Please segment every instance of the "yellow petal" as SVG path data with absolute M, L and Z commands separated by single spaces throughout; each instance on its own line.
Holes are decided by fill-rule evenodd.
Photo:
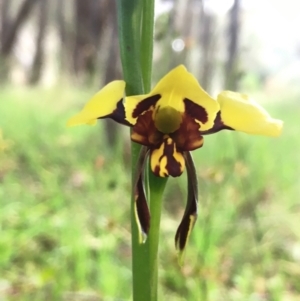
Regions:
M 267 111 L 258 104 L 249 98 L 247 95 L 239 93 L 228 91 L 224 91 L 219 94 L 217 99 L 220 105 L 221 114 L 221 118 L 225 125 L 230 127 L 236 130 L 245 132 L 249 134 L 263 135 L 270 136 L 279 136 L 281 133 L 283 122 L 280 120 L 272 118 Z
M 212 127 L 214 120 L 219 109 L 218 103 L 206 92 L 202 88 L 195 77 L 190 73 L 186 69 L 182 64 L 169 72 L 155 87 L 151 93 L 154 95 L 160 93 L 163 97 L 158 101 L 157 106 L 164 107 L 169 105 L 180 112 L 184 112 L 187 108 L 185 101 L 186 100 L 194 104 L 192 110 L 186 113 L 192 113 L 194 118 L 199 121 L 202 131 Z M 205 120 L 203 120 L 203 113 L 206 113 Z M 199 110 L 201 113 L 197 114 Z
M 118 80 L 111 82 L 104 87 L 96 94 L 92 97 L 84 107 L 81 112 L 69 119 L 66 126 L 73 126 L 83 124 L 95 124 L 97 119 L 102 117 L 108 117 L 114 113 L 117 109 L 118 104 L 123 98 L 125 90 L 125 82 L 121 80 Z
M 125 104 L 124 104 L 126 112 L 126 118 L 130 123 L 135 122 L 137 117 L 134 111 L 138 106 L 146 110 L 150 108 L 150 106 L 155 106 L 156 110 L 166 107 L 170 107 L 181 113 L 188 111 L 187 113 L 192 115 L 199 123 L 201 127 L 201 130 L 205 130 L 209 129 L 213 126 L 214 120 L 219 109 L 219 104 L 202 89 L 197 80 L 192 74 L 188 72 L 184 66 L 180 65 L 172 70 L 161 79 L 150 93 L 146 95 L 140 95 L 126 98 Z M 143 112 L 139 108 L 138 112 Z

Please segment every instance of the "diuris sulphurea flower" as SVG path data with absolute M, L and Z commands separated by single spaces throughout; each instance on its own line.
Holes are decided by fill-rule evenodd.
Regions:
M 140 233 L 140 241 L 144 242 L 150 227 L 150 217 L 144 185 L 144 167 L 149 157 L 151 171 L 158 177 L 180 176 L 187 167 L 188 185 L 188 195 L 185 213 L 179 226 L 175 238 L 176 246 L 182 253 L 197 217 L 198 192 L 196 171 L 190 152 L 203 146 L 203 136 L 225 130 L 236 130 L 251 134 L 271 136 L 279 136 L 282 128 L 282 121 L 271 118 L 267 111 L 244 94 L 228 91 L 222 91 L 215 99 L 202 89 L 195 77 L 181 64 L 169 72 L 160 80 L 150 93 L 143 95 L 137 95 L 125 96 L 125 82 L 121 80 L 114 81 L 108 84 L 92 97 L 82 110 L 68 121 L 69 126 L 84 124 L 95 124 L 97 119 L 110 118 L 121 124 L 132 127 L 131 136 L 132 141 L 143 145 L 137 165 L 135 181 L 135 208 L 136 218 Z

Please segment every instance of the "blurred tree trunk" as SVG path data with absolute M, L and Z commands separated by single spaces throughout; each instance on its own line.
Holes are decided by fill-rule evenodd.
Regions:
M 38 0 L 24 0 L 21 5 L 13 21 L 9 15 L 9 11 L 11 3 L 11 0 L 2 0 L 1 5 L 1 34 L 0 57 L 0 61 L 1 65 L 0 68 L 0 72 L 1 82 L 3 83 L 7 80 L 9 72 L 9 61 L 8 59 L 11 54 L 14 45 L 19 31 L 23 24 L 26 20 L 35 4 Z
M 227 61 L 225 67 L 225 86 L 227 89 L 236 90 L 238 87 L 238 82 L 241 74 L 238 68 L 238 59 L 240 24 L 240 0 L 235 0 L 233 5 L 229 13 L 229 17 L 228 38 L 228 42 Z
M 10 0 L 0 0 L 0 8 L 1 16 L 0 14 L 1 24 L 1 35 L 0 39 L 1 47 L 2 49 L 5 39 L 6 41 L 7 36 L 7 32 L 9 27 L 9 21 L 8 17 L 9 11 Z
M 98 54 L 101 53 L 101 60 L 104 67 L 101 72 L 102 80 L 101 86 L 111 81 L 121 77 L 121 73 L 119 57 L 119 47 L 117 33 L 117 23 L 116 6 L 115 1 L 109 0 L 75 0 L 75 36 L 73 56 L 73 64 L 75 73 L 81 82 L 85 82 L 93 77 L 99 70 Z M 109 120 L 105 120 L 106 141 L 110 146 L 114 147 L 118 140 L 118 128 L 115 122 Z
M 216 21 L 216 17 L 211 13 L 205 9 L 205 4 L 203 1 L 199 0 L 202 8 L 201 11 L 200 24 L 200 28 L 199 35 L 200 33 L 199 41 L 200 39 L 201 56 L 200 67 L 201 65 L 199 78 L 200 78 L 201 85 L 206 91 L 210 91 L 211 89 L 212 82 L 215 66 L 216 50 L 215 52 L 216 35 L 215 31 Z
M 108 47 L 108 53 L 107 62 L 104 74 L 104 84 L 106 84 L 113 80 L 121 78 L 121 65 L 120 61 L 119 48 L 117 26 L 117 16 L 116 5 L 115 1 L 108 0 L 106 24 L 102 28 L 109 31 L 109 34 L 107 38 L 109 44 Z M 116 144 L 120 137 L 118 133 L 118 125 L 111 120 L 105 118 L 105 131 L 107 134 L 107 138 L 108 144 L 112 147 L 116 146 Z
M 89 8 L 91 1 L 89 0 L 75 0 L 75 41 L 73 57 L 75 74 L 77 75 L 86 69 L 86 65 L 87 53 L 88 49 L 87 49 L 89 42 L 89 36 L 88 25 L 90 17 L 89 11 L 90 12 Z
M 0 49 L 2 49 L 4 43 L 7 37 L 7 31 L 9 27 L 9 20 L 8 16 L 9 14 L 9 10 L 10 0 L 0 0 L 0 19 L 1 25 L 0 45 Z M 6 82 L 8 75 L 7 77 L 8 71 L 8 62 L 4 58 L 0 51 L 0 77 L 1 79 L 0 84 L 2 84 Z
M 35 4 L 35 3 L 40 0 L 24 0 L 16 16 L 14 21 L 9 20 L 9 26 L 4 36 L 3 44 L 1 46 L 1 54 L 3 57 L 7 57 L 10 53 L 14 45 L 18 32 L 22 25 L 29 15 Z
M 33 63 L 29 81 L 30 84 L 36 84 L 40 79 L 43 66 L 44 62 L 44 43 L 46 35 L 46 30 L 48 18 L 48 12 L 49 4 L 48 0 L 40 0 L 39 7 L 39 12 L 38 27 L 37 25 L 38 31 L 36 41 L 36 48 Z
M 103 23 L 103 18 L 106 16 L 103 13 L 104 6 L 103 1 L 95 0 L 75 0 L 75 39 L 73 57 L 74 70 L 76 75 L 80 77 L 87 75 L 90 79 L 94 75 L 97 68 L 97 47 L 99 44 L 100 36 Z
M 69 68 L 70 64 L 69 53 L 72 53 L 73 46 L 71 42 L 73 40 L 70 36 L 70 34 L 67 29 L 67 21 L 66 10 L 67 12 L 66 2 L 61 0 L 57 0 L 56 5 L 56 15 L 55 13 L 56 19 L 56 29 L 57 31 L 60 44 L 59 57 L 59 62 L 60 74 L 64 74 L 69 72 L 74 69 L 73 68 Z

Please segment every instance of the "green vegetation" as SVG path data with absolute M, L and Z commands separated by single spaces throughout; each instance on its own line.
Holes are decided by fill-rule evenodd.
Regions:
M 9 301 L 14 300 L 130 300 L 131 288 L 130 209 L 130 193 L 129 138 L 125 137 L 116 149 L 109 149 L 105 143 L 104 122 L 92 127 L 65 128 L 65 122 L 93 92 L 66 88 L 56 89 L 2 88 L 0 95 L 0 182 L 0 296 Z M 223 132 L 206 138 L 204 148 L 193 152 L 198 169 L 199 185 L 200 213 L 187 250 L 183 267 L 178 265 L 174 244 L 174 235 L 183 213 L 186 194 L 186 178 L 170 179 L 165 196 L 161 228 L 159 286 L 159 300 L 183 301 L 228 300 L 238 301 L 251 300 L 300 300 L 300 262 L 299 191 L 300 183 L 299 139 L 299 104 L 285 99 L 284 103 L 278 101 L 267 109 L 271 115 L 285 120 L 284 134 L 278 138 L 257 137 L 238 133 Z

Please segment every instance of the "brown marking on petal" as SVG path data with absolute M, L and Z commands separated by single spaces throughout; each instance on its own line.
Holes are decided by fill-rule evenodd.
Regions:
M 195 120 L 195 119 L 190 116 L 186 114 L 183 114 L 182 121 L 182 122 L 178 130 L 171 134 L 170 135 L 171 138 L 175 141 L 177 148 L 181 150 L 182 151 L 189 151 L 202 147 L 203 143 L 203 138 L 200 131 L 199 130 L 200 125 Z
M 189 99 L 185 98 L 184 100 L 185 108 L 185 112 L 190 116 L 195 119 L 199 120 L 202 123 L 206 123 L 208 120 L 208 115 L 205 109 L 201 106 L 195 103 Z
M 132 141 L 133 141 L 146 146 L 156 146 L 162 141 L 163 135 L 163 134 L 158 131 L 157 130 L 154 124 L 154 122 L 152 118 L 152 111 L 149 111 L 139 116 L 137 120 L 135 125 L 133 127 L 131 137 Z
M 152 107 L 150 106 L 155 106 L 155 105 L 157 102 L 161 97 L 161 95 L 159 94 L 151 96 L 147 98 L 146 98 L 137 104 L 136 108 L 133 110 L 132 115 L 133 118 L 136 118 Z
M 110 116 L 113 120 L 119 123 L 130 126 L 132 125 L 126 120 L 125 108 L 124 107 L 123 99 L 122 99 L 117 103 L 117 107 Z
M 164 150 L 164 154 L 167 158 L 167 163 L 166 168 L 168 171 L 169 175 L 174 176 L 172 177 L 177 177 L 181 175 L 183 171 L 182 166 L 175 158 L 174 156 L 176 152 L 176 147 L 174 141 L 170 138 L 168 138 Z
M 156 165 L 154 170 L 151 171 L 153 172 L 155 176 L 160 177 L 160 166 L 158 165 Z M 150 155 L 151 157 L 151 154 Z
M 219 111 L 216 116 L 213 127 L 211 129 L 204 131 L 200 131 L 202 135 L 206 135 L 216 133 L 222 130 L 234 130 L 234 129 L 224 124 L 224 123 L 221 118 L 221 111 Z
M 181 175 L 185 167 L 184 160 L 182 152 L 177 150 L 175 143 L 167 134 L 164 140 L 161 145 L 157 148 L 151 149 L 150 157 L 151 159 L 151 165 L 152 171 L 156 176 L 161 177 L 165 177 L 169 176 L 177 177 Z
M 119 123 L 124 125 L 131 126 L 132 126 L 126 119 L 125 110 L 123 102 L 123 98 L 118 101 L 118 102 L 115 110 L 110 114 L 109 115 L 98 118 L 99 119 L 110 118 Z

